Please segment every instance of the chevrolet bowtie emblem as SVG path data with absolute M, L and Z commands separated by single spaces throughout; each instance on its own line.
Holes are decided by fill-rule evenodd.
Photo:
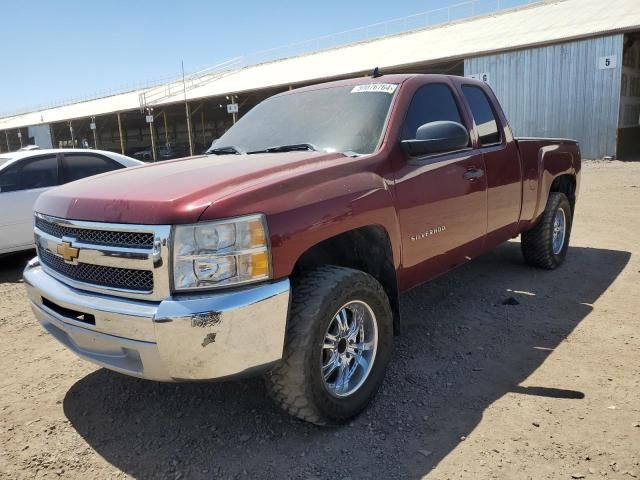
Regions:
M 62 256 L 65 261 L 70 262 L 78 258 L 79 254 L 79 249 L 72 246 L 71 242 L 63 242 L 58 245 L 56 250 L 58 254 Z

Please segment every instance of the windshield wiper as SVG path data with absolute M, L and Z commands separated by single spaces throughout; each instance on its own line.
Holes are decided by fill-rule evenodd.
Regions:
M 350 151 L 346 151 L 342 152 L 345 156 L 354 158 L 357 157 L 363 156 L 363 154 L 358 153 L 354 151 L 348 150 Z
M 317 151 L 317 148 L 313 144 L 309 143 L 300 143 L 296 144 L 282 145 L 270 147 L 264 149 L 247 152 L 247 154 L 268 153 L 272 153 L 285 152 L 305 150 L 310 151 Z
M 233 146 L 224 146 L 222 147 L 211 148 L 205 153 L 209 154 L 220 155 L 227 155 L 231 154 L 236 155 L 240 155 L 244 153 L 237 147 Z

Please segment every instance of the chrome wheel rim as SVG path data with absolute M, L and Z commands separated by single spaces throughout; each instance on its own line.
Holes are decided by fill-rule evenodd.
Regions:
M 565 240 L 566 224 L 566 216 L 564 210 L 560 207 L 556 212 L 554 219 L 553 228 L 553 235 L 552 240 L 553 252 L 556 256 L 562 251 L 564 244 Z
M 321 360 L 321 373 L 324 385 L 328 392 L 334 397 L 345 397 L 353 394 L 364 384 L 372 369 L 376 354 L 378 342 L 378 332 L 375 314 L 365 302 L 355 300 L 348 303 L 339 309 L 332 319 L 325 333 L 322 349 Z

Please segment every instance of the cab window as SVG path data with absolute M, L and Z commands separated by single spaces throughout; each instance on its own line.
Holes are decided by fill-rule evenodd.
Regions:
M 402 140 L 415 139 L 418 128 L 424 124 L 439 121 L 452 121 L 464 125 L 454 96 L 450 88 L 444 84 L 428 84 L 419 88 L 414 95 L 408 110 L 403 129 Z
M 487 96 L 483 90 L 477 86 L 465 85 L 461 88 L 470 108 L 477 128 L 481 146 L 488 146 L 501 143 L 501 136 L 499 128 L 499 124 Z
M 54 186 L 58 184 L 58 163 L 55 155 L 50 155 L 19 161 L 0 172 L 0 192 L 7 192 L 36 189 L 50 187 Z
M 62 166 L 64 182 L 69 182 L 125 167 L 124 166 L 110 159 L 101 156 L 89 154 L 65 154 L 62 162 Z

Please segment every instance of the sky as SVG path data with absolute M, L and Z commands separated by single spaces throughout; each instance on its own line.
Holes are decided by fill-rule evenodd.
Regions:
M 267 49 L 459 3 L 466 0 L 324 0 L 320 2 L 305 2 L 300 0 L 219 2 L 200 0 L 167 1 L 163 0 L 115 0 L 83 1 L 75 0 L 6 2 L 2 6 L 3 20 L 0 30 L 0 44 L 3 52 L 0 61 L 0 115 L 18 110 L 94 96 L 179 75 L 182 61 L 188 73 L 240 56 L 246 56 Z M 478 0 L 480 8 L 495 8 L 498 0 Z M 528 0 L 499 0 L 510 5 L 524 3 Z

